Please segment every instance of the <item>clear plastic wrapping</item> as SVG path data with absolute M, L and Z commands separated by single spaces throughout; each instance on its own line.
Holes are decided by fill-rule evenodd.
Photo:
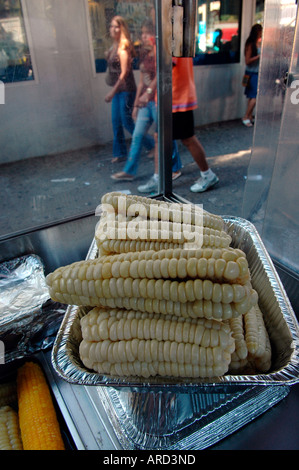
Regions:
M 31 254 L 0 263 L 0 339 L 4 347 L 4 361 L 6 364 L 12 361 L 22 358 L 42 349 L 46 349 L 53 344 L 56 334 L 66 309 L 64 306 L 52 301 L 49 297 L 48 288 L 45 281 L 44 268 L 41 258 L 36 255 Z

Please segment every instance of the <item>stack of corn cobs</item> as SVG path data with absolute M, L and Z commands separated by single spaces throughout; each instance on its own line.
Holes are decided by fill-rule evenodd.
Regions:
M 268 372 L 271 362 L 271 348 L 263 317 L 258 305 L 258 296 L 251 284 L 250 273 L 246 256 L 241 250 L 232 248 L 230 235 L 226 232 L 223 219 L 192 205 L 174 204 L 137 196 L 127 196 L 120 193 L 107 193 L 101 200 L 102 215 L 94 233 L 99 255 L 94 259 L 80 261 L 58 269 L 46 277 L 52 299 L 65 304 L 91 307 L 89 311 L 81 320 L 82 340 L 79 349 L 79 354 L 84 366 L 101 374 L 125 377 L 130 376 L 149 377 L 153 376 L 197 378 L 209 378 L 231 373 Z

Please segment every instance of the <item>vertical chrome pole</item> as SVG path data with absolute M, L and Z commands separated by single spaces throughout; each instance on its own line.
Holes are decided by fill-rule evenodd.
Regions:
M 158 124 L 159 182 L 159 193 L 165 195 L 172 194 L 172 16 L 172 0 L 155 0 L 156 24 L 157 63 L 157 72 Z
M 184 0 L 184 32 L 183 57 L 194 57 L 195 55 L 196 40 L 198 23 L 198 0 Z

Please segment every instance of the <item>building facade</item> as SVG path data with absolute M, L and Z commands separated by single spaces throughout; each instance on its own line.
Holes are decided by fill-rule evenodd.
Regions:
M 138 1 L 74 0 L 12 0 L 4 2 L 0 10 L 0 79 L 4 89 L 4 103 L 0 107 L 1 131 L 1 147 L 0 164 L 36 156 L 49 155 L 71 150 L 106 144 L 112 140 L 111 105 L 103 101 L 107 92 L 105 51 L 109 46 L 109 22 L 114 14 L 125 16 L 128 22 L 137 53 L 134 65 L 134 73 L 138 81 L 138 47 L 142 22 L 148 16 L 153 5 L 151 0 Z M 220 1 L 199 1 L 196 53 L 194 67 L 199 106 L 195 113 L 196 126 L 239 118 L 243 115 L 246 103 L 241 84 L 242 75 L 244 71 L 244 44 L 253 23 L 262 18 L 263 3 L 255 0 L 224 0 Z

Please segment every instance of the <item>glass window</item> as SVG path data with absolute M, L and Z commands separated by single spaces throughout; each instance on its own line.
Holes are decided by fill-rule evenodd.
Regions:
M 111 39 L 109 33 L 109 25 L 113 16 L 118 15 L 126 19 L 130 32 L 131 38 L 134 44 L 135 52 L 133 67 L 135 69 L 139 69 L 139 54 L 141 43 L 140 36 L 140 32 L 145 19 L 151 17 L 151 12 L 153 8 L 153 0 L 141 1 L 123 1 L 115 2 L 99 0 L 88 0 L 93 50 L 95 63 L 95 68 L 97 73 L 105 72 L 107 67 L 106 57 L 106 53 L 111 44 Z
M 265 0 L 256 0 L 256 8 L 255 19 L 255 23 L 263 23 L 264 14 Z
M 222 63 L 238 63 L 240 60 L 240 39 L 241 17 L 242 4 L 241 0 L 233 0 L 207 1 L 199 0 L 198 7 L 198 35 L 196 47 L 196 56 L 194 60 L 194 65 L 224 64 Z
M 29 48 L 24 24 L 24 20 L 21 2 L 20 0 L 5 0 L 0 2 L 0 80 L 5 83 L 16 82 L 27 80 L 31 80 L 34 79 Z
M 148 27 L 150 18 L 156 19 L 152 1 L 113 1 L 109 0 L 70 2 L 48 0 L 8 2 L 16 8 L 5 10 L 6 17 L 18 19 L 20 25 L 24 24 L 20 11 L 16 6 L 24 5 L 25 18 L 31 25 L 30 45 L 35 52 L 34 56 L 38 78 L 26 94 L 18 87 L 10 87 L 5 92 L 5 104 L 0 106 L 1 135 L 0 140 L 0 238 L 95 212 L 103 194 L 112 191 L 120 191 L 138 194 L 138 187 L 147 183 L 154 172 L 154 157 L 156 124 L 155 89 L 149 95 L 148 90 L 155 75 L 155 26 L 151 34 L 143 34 L 145 20 Z M 107 81 L 105 52 L 114 44 L 111 27 L 113 17 L 121 13 L 128 24 L 133 40 L 140 66 L 129 75 L 127 91 L 115 93 L 115 101 L 111 95 L 112 85 Z M 124 171 L 131 148 L 134 157 L 130 170 L 132 175 L 137 174 L 132 181 L 113 180 L 112 175 Z M 134 105 L 135 91 L 140 83 L 144 79 L 142 90 L 145 100 L 149 100 L 149 106 Z M 137 113 L 140 117 L 136 145 L 132 144 L 133 122 L 137 122 Z M 90 59 L 91 39 L 98 72 L 95 79 Z M 118 62 L 117 58 L 112 63 L 118 71 Z M 140 133 L 147 136 L 144 140 L 140 139 Z M 124 119 L 120 126 L 120 116 Z M 14 18 L 11 11 L 17 12 Z M 148 60 L 144 66 L 144 59 Z

